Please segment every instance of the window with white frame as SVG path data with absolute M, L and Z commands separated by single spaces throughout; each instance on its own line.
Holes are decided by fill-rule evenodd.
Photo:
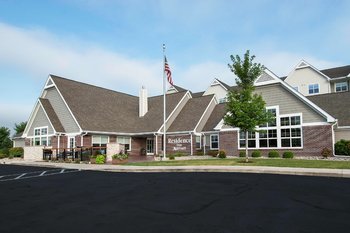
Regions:
M 126 151 L 130 151 L 131 149 L 131 137 L 126 137 L 118 136 L 117 139 L 117 143 L 124 145 Z
M 315 94 L 319 93 L 319 84 L 309 84 L 308 87 L 309 94 Z
M 196 138 L 196 149 L 201 149 L 201 136 L 196 136 L 195 140 Z
M 218 149 L 219 147 L 219 138 L 218 134 L 213 134 L 211 135 L 210 136 L 210 149 Z
M 248 131 L 248 148 L 255 148 L 256 146 L 256 137 L 255 132 L 252 132 Z M 245 133 L 246 132 L 242 131 L 240 133 L 240 147 L 245 147 L 246 143 Z
M 48 137 L 48 127 L 37 127 L 39 128 L 34 128 L 34 134 L 33 145 L 36 146 L 51 146 L 51 137 Z
M 348 91 L 348 82 L 337 82 L 339 83 L 335 83 L 335 91 L 338 92 Z
M 281 124 L 281 130 L 280 128 L 281 136 L 281 147 L 301 147 L 302 145 L 302 137 L 301 120 L 301 116 L 299 115 L 293 115 L 289 116 L 283 116 L 280 118 Z
M 72 149 L 73 148 L 75 148 L 76 144 L 75 137 L 73 136 L 71 137 L 69 137 L 68 140 L 68 147 Z
M 108 136 L 100 135 L 93 135 L 92 138 L 92 146 L 95 147 L 106 147 L 109 140 L 109 137 Z
M 269 111 L 274 114 L 275 118 L 274 122 L 265 125 L 259 126 L 258 132 L 248 132 L 248 148 L 298 148 L 302 147 L 302 115 L 299 113 L 296 114 L 280 115 L 278 109 L 273 109 L 269 109 Z M 245 136 L 244 132 L 240 132 L 239 137 L 239 147 L 244 149 L 245 145 Z

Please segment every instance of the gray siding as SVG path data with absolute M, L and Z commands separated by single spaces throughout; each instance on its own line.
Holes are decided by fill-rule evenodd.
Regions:
M 54 131 L 49 121 L 44 112 L 44 111 L 40 105 L 39 104 L 39 108 L 37 114 L 36 114 L 32 124 L 28 132 L 28 136 L 34 136 L 34 128 L 41 127 L 48 127 L 48 134 L 53 134 L 54 132 Z
M 256 92 L 262 95 L 267 107 L 270 106 L 274 106 L 278 105 L 279 107 L 280 114 L 302 113 L 303 123 L 322 122 L 326 122 L 326 119 L 291 93 L 279 84 L 263 86 L 256 88 Z
M 58 117 L 67 133 L 80 132 L 79 128 L 74 119 L 70 113 L 63 100 L 59 94 L 55 86 L 52 88 L 48 89 L 44 97 L 45 98 L 49 99 L 50 102 Z
M 264 71 L 262 74 L 256 82 L 258 83 L 261 82 L 270 81 L 275 79 L 273 78 L 266 73 Z

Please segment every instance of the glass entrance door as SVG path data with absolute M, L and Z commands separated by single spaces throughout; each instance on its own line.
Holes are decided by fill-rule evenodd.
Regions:
M 146 149 L 147 155 L 153 155 L 154 153 L 154 139 L 152 138 L 147 138 L 146 143 Z

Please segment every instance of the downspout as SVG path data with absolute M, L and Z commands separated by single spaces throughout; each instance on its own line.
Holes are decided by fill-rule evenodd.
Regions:
M 87 132 L 82 132 L 81 137 L 81 141 L 80 146 L 83 147 L 83 137 L 87 135 L 89 133 Z
M 192 132 L 190 132 L 191 142 L 191 156 L 193 156 L 193 136 Z

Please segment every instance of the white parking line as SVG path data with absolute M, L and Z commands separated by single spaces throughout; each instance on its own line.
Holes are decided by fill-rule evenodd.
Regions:
M 27 174 L 28 173 L 24 173 L 19 176 L 13 179 L 15 179 L 15 180 L 19 179 Z
M 0 176 L 0 182 L 3 181 L 20 180 L 29 178 L 42 177 L 47 176 L 64 174 L 69 173 L 78 172 L 82 170 L 78 169 L 68 169 L 70 170 L 62 169 L 55 169 L 53 170 L 48 170 L 42 171 L 30 172 L 19 174 L 13 174 Z
M 39 176 L 43 176 L 47 171 L 43 171 Z

